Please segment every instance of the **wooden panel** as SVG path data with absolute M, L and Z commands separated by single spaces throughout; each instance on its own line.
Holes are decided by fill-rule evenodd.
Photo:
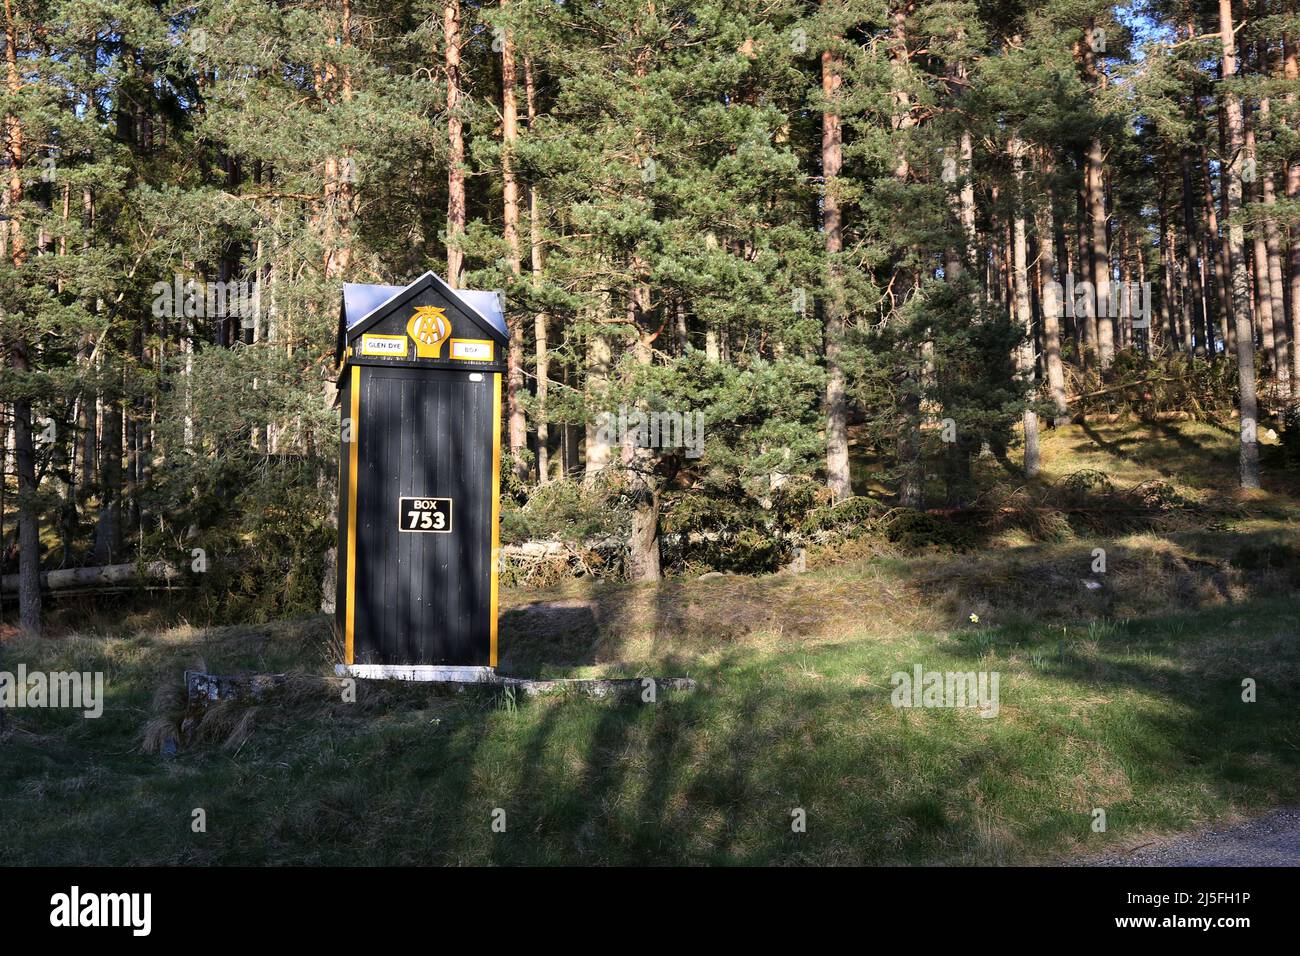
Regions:
M 494 376 L 447 370 L 368 366 L 361 369 L 355 601 L 356 605 L 355 663 L 489 665 L 491 651 L 491 557 L 493 538 L 493 464 Z M 445 535 L 400 531 L 398 504 L 401 497 L 452 498 L 453 530 Z

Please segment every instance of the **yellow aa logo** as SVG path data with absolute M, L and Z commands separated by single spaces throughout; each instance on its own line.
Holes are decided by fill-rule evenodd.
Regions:
M 408 335 L 415 341 L 418 358 L 440 358 L 442 345 L 451 335 L 451 324 L 443 308 L 432 306 L 417 306 L 414 315 L 407 324 Z

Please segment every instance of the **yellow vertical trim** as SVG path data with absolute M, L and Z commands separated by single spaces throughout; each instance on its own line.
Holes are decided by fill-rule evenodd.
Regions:
M 491 531 L 492 535 L 490 593 L 490 667 L 496 667 L 498 659 L 498 566 L 500 550 L 499 523 L 500 499 L 501 421 L 501 373 L 493 373 L 493 442 Z
M 361 368 L 353 365 L 350 389 L 350 412 L 351 428 L 349 454 L 348 521 L 347 571 L 346 597 L 347 605 L 345 632 L 345 656 L 347 665 L 354 663 L 356 601 L 355 596 L 356 562 L 359 438 L 360 388 Z

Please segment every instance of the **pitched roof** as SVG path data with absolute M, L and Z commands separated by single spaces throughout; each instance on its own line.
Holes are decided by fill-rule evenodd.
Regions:
M 436 274 L 430 270 L 407 286 L 376 285 L 345 283 L 343 287 L 343 310 L 347 333 L 351 334 L 366 324 L 366 320 L 398 296 L 430 283 L 440 288 L 443 293 L 457 299 L 469 310 L 476 314 L 505 338 L 508 333 L 500 298 L 495 292 L 474 290 L 453 290 Z

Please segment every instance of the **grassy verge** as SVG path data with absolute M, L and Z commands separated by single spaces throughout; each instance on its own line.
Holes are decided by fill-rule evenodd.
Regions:
M 861 634 L 782 651 L 744 643 L 698 656 L 688 670 L 703 684 L 698 693 L 635 708 L 575 699 L 519 700 L 473 694 L 443 696 L 423 687 L 364 690 L 357 703 L 343 703 L 330 683 L 304 682 L 273 702 L 225 709 L 197 745 L 166 758 L 140 747 L 152 721 L 170 719 L 179 669 L 199 661 L 216 670 L 324 669 L 326 631 L 320 621 L 268 631 L 235 629 L 7 645 L 3 660 L 46 669 L 105 669 L 109 676 L 108 710 L 99 721 L 52 711 L 11 711 L 0 756 L 0 813 L 5 820 L 4 863 L 983 863 L 1051 859 L 1143 840 L 1149 835 L 1296 800 L 1299 777 L 1300 600 L 1284 599 L 1085 626 L 974 626 L 883 638 Z M 1000 672 L 1000 710 L 994 719 L 954 709 L 899 709 L 890 705 L 890 675 L 919 663 L 928 669 Z M 1241 702 L 1241 679 L 1257 681 L 1259 702 Z M 793 809 L 807 811 L 807 833 L 791 830 Z M 1107 832 L 1090 829 L 1096 807 L 1107 811 Z M 206 812 L 207 833 L 191 832 L 192 812 Z M 492 831 L 494 809 L 505 810 L 506 832 Z

